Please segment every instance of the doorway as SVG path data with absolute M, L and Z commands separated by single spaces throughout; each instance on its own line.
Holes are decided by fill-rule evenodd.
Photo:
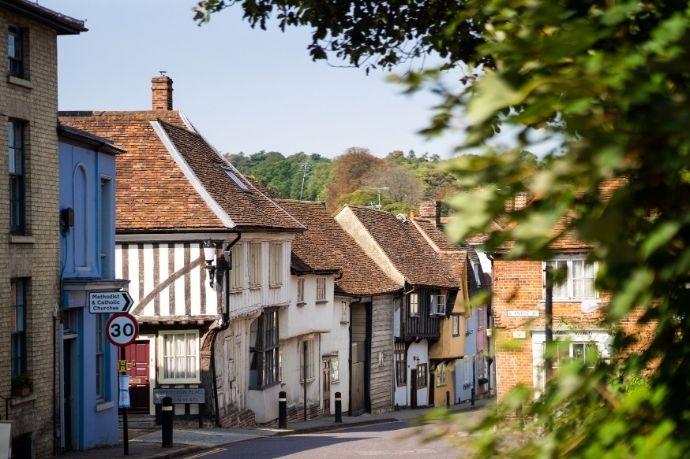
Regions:
M 63 448 L 68 451 L 78 448 L 78 426 L 76 425 L 79 415 L 77 406 L 79 393 L 78 381 L 76 373 L 79 367 L 79 363 L 76 359 L 77 335 L 71 333 L 63 335 L 63 399 L 62 403 L 63 407 Z
M 143 413 L 148 414 L 150 409 L 150 380 L 149 375 L 150 342 L 147 340 L 138 340 L 125 348 L 125 357 L 127 361 L 128 368 L 127 372 L 130 378 L 130 395 L 131 411 L 137 413 Z

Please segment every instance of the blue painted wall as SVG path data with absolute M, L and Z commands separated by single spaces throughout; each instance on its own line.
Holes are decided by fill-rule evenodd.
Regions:
M 61 231 L 61 266 L 63 279 L 77 279 L 112 280 L 114 272 L 115 230 L 115 156 L 61 138 L 59 146 L 60 186 L 60 209 L 74 208 L 74 227 Z M 88 310 L 88 292 L 62 291 L 63 308 L 75 310 L 78 317 L 78 334 L 75 345 L 75 359 L 79 366 L 75 371 L 77 379 L 75 386 L 79 395 L 76 404 L 75 436 L 78 444 L 72 445 L 77 449 L 86 449 L 98 446 L 117 444 L 118 440 L 117 395 L 117 348 L 106 341 L 104 349 L 106 387 L 104 400 L 97 400 L 96 387 L 96 343 L 98 315 L 90 314 Z M 104 178 L 110 180 L 107 202 L 103 206 L 101 182 Z
M 467 318 L 466 327 L 465 352 L 463 358 L 456 360 L 454 376 L 455 378 L 455 384 L 456 400 L 462 401 L 469 400 L 471 396 L 471 389 L 475 379 L 475 366 L 474 362 L 477 349 L 477 341 L 476 337 L 477 331 L 477 309 L 473 307 L 472 314 Z

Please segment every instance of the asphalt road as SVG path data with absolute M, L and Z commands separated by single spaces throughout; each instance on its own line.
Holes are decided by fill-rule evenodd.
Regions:
M 317 458 L 322 459 L 372 457 L 416 457 L 455 458 L 459 457 L 459 450 L 448 442 L 442 439 L 426 442 L 416 429 L 403 421 L 359 427 L 344 428 L 336 431 L 278 437 L 268 437 L 240 442 L 188 457 L 188 459 L 197 458 L 250 458 L 254 459 L 283 457 L 298 458 Z

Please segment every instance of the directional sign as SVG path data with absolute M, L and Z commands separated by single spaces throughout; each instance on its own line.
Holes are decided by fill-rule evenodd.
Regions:
M 133 303 L 132 299 L 127 291 L 109 291 L 105 292 L 89 292 L 89 309 L 90 313 L 105 313 L 128 312 Z
M 134 342 L 138 335 L 138 324 L 135 317 L 127 313 L 117 313 L 110 317 L 106 325 L 106 336 L 114 345 L 124 347 Z

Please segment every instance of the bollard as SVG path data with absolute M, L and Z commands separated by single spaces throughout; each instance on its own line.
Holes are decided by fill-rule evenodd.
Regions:
M 165 396 L 162 401 L 161 413 L 162 435 L 162 447 L 173 447 L 173 422 L 174 408 L 172 398 Z
M 450 392 L 448 391 L 446 391 L 446 407 L 450 407 Z
M 279 391 L 279 420 L 278 427 L 283 429 L 287 428 L 287 400 L 285 391 Z
M 342 407 L 341 396 L 341 392 L 335 392 L 335 422 L 338 423 L 342 423 Z
M 474 386 L 471 390 L 471 406 L 474 407 L 475 403 L 475 390 Z

